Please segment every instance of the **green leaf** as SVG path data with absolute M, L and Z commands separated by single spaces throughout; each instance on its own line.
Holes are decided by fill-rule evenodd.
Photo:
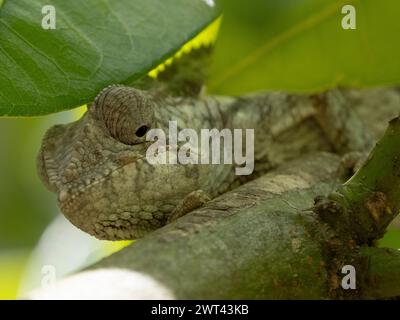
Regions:
M 222 4 L 224 17 L 215 50 L 215 61 L 208 86 L 212 93 L 236 94 L 265 89 L 313 92 L 340 85 L 344 86 L 361 87 L 396 84 L 400 83 L 400 43 L 398 39 L 400 32 L 400 2 L 396 0 L 344 0 L 304 0 L 300 1 L 286 0 L 254 0 L 244 3 L 237 0 L 224 0 Z M 343 30 L 342 19 L 347 15 L 342 13 L 342 6 L 352 4 L 356 10 L 356 29 Z
M 386 233 L 382 239 L 380 239 L 378 243 L 379 247 L 384 247 L 398 249 L 400 248 L 400 231 L 398 228 L 390 227 L 389 228 Z
M 204 0 L 113 0 L 87 0 L 83 1 L 47 0 L 7 0 L 0 11 L 0 116 L 29 116 L 46 114 L 72 108 L 90 102 L 102 88 L 113 83 L 129 83 L 143 75 L 171 55 L 218 16 L 218 11 L 215 6 Z M 53 5 L 56 10 L 56 30 L 42 28 L 42 19 L 47 14 L 42 14 L 43 5 Z

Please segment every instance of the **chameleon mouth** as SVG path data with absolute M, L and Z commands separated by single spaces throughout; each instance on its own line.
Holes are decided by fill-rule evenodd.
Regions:
M 67 189 L 61 189 L 58 194 L 58 199 L 60 203 L 64 202 L 68 199 L 75 199 L 75 197 L 80 195 L 88 190 L 94 186 L 105 181 L 122 170 L 127 166 L 134 163 L 140 164 L 144 162 L 145 156 L 138 156 L 134 157 L 124 157 L 119 160 L 120 165 L 112 169 L 109 169 L 98 178 L 93 178 L 86 181 L 84 185 L 78 186 L 76 187 L 72 186 Z
M 95 224 L 93 232 L 88 232 L 98 239 L 103 240 L 111 240 L 113 241 L 138 239 L 143 237 L 152 231 L 162 226 L 156 226 L 151 229 L 131 224 L 127 226 L 110 226 L 107 222 L 103 221 L 102 223 L 99 222 Z M 89 231 L 83 230 L 87 232 Z
M 105 173 L 103 173 L 101 177 L 92 179 L 83 186 L 76 188 L 71 188 L 67 190 L 63 189 L 59 192 L 59 201 L 63 201 L 63 199 L 69 196 L 73 198 L 76 195 L 78 195 L 97 184 L 103 182 L 109 178 L 122 170 L 127 166 L 136 162 L 138 166 L 144 163 L 144 162 L 148 163 L 146 155 L 141 154 L 133 156 L 122 156 L 116 161 L 119 165 Z M 160 148 L 160 152 L 169 152 L 171 148 L 171 144 L 167 144 L 164 149 Z

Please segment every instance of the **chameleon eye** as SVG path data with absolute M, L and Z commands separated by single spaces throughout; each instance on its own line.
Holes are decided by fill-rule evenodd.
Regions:
M 140 127 L 139 127 L 136 132 L 137 133 L 135 133 L 137 137 L 142 137 L 147 133 L 150 128 L 150 127 L 145 125 Z
M 133 145 L 145 142 L 145 135 L 154 123 L 154 113 L 153 104 L 150 98 L 144 92 L 131 87 L 122 86 L 118 85 L 114 85 L 106 88 L 98 94 L 90 110 L 93 116 L 105 126 L 111 136 L 122 143 L 129 145 Z

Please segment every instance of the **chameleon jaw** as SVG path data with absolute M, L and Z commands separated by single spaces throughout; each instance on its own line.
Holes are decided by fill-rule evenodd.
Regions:
M 147 233 L 166 224 L 168 213 L 172 210 L 173 205 L 169 206 L 159 207 L 151 205 L 142 205 L 149 201 L 142 201 L 143 194 L 134 189 L 135 183 L 136 173 L 141 171 L 137 168 L 146 160 L 140 159 L 123 165 L 108 174 L 97 181 L 79 189 L 73 188 L 74 192 L 70 193 L 64 190 L 59 193 L 59 206 L 62 212 L 70 222 L 83 231 L 88 233 L 100 239 L 113 240 L 119 240 L 134 239 L 142 237 Z M 120 179 L 125 179 L 125 183 L 120 184 L 114 181 L 120 181 Z M 114 190 L 116 191 L 107 193 L 103 190 Z

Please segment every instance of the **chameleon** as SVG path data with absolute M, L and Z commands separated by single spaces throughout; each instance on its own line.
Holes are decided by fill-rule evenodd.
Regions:
M 73 225 L 99 239 L 116 240 L 141 238 L 146 234 L 165 225 L 223 193 L 274 168 L 281 163 L 311 150 L 330 150 L 335 147 L 341 153 L 353 150 L 364 150 L 370 147 L 370 137 L 357 135 L 352 132 L 360 125 L 345 104 L 339 90 L 313 96 L 280 92 L 261 92 L 238 97 L 220 96 L 160 96 L 151 91 L 123 85 L 111 85 L 102 90 L 88 107 L 87 112 L 77 121 L 67 124 L 55 125 L 46 132 L 37 158 L 37 165 L 39 176 L 47 188 L 58 195 L 57 199 L 60 210 Z M 191 128 L 197 132 L 203 128 L 230 129 L 254 129 L 254 173 L 248 176 L 235 175 L 235 164 L 150 164 L 146 159 L 146 150 L 152 142 L 146 140 L 146 134 L 153 128 L 167 129 L 170 120 L 176 121 L 178 129 Z M 335 145 L 316 145 L 318 135 L 326 135 Z M 303 139 L 297 139 L 306 125 L 313 127 L 311 133 Z M 166 148 L 166 153 L 179 151 L 180 145 L 177 150 Z

